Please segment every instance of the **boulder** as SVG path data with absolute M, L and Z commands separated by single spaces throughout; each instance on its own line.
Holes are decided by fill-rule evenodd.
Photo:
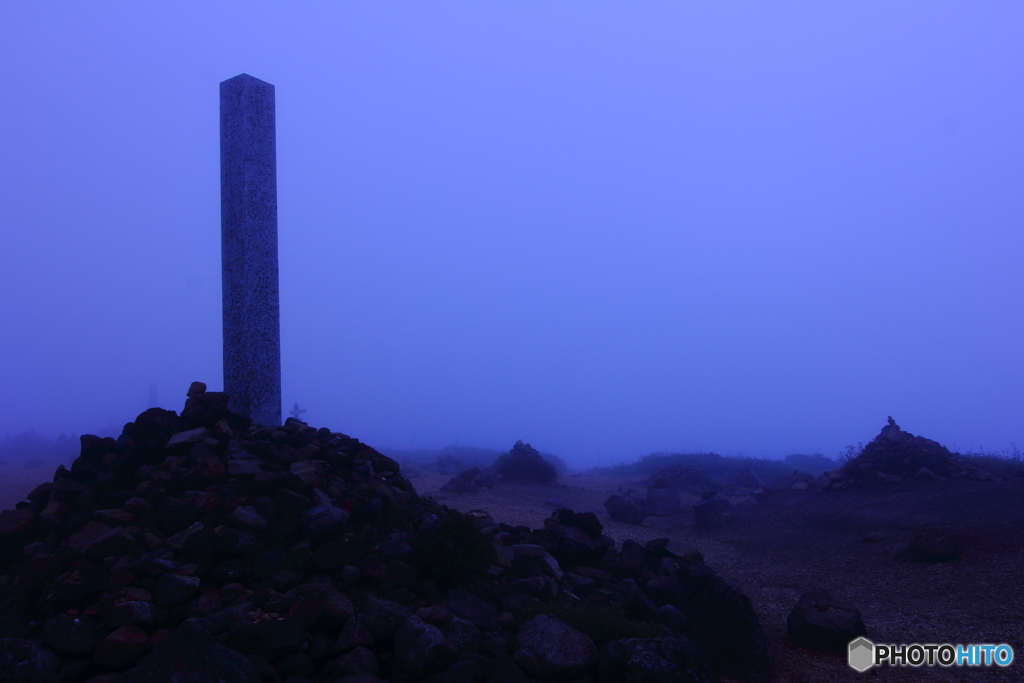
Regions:
M 597 661 L 598 649 L 588 637 L 556 618 L 542 614 L 534 617 L 521 626 L 518 636 L 518 648 L 514 655 L 516 664 L 528 675 L 541 681 L 560 682 L 581 675 Z
M 703 530 L 713 530 L 721 527 L 724 522 L 724 507 L 721 500 L 716 497 L 711 497 L 700 501 L 692 506 L 694 512 L 696 528 Z
M 646 501 L 634 496 L 613 494 L 603 503 L 611 519 L 629 524 L 639 526 L 650 513 Z
M 912 533 L 908 546 L 897 554 L 906 559 L 924 562 L 935 562 L 948 561 L 956 558 L 959 549 L 956 539 L 948 532 L 929 524 L 920 524 Z
M 440 673 L 446 669 L 458 659 L 459 653 L 445 635 L 435 626 L 426 623 L 417 615 L 410 615 L 404 624 L 395 631 L 394 665 L 392 670 L 396 677 L 416 681 L 428 675 Z
M 837 600 L 824 590 L 813 590 L 803 594 L 787 618 L 787 635 L 794 644 L 802 647 L 845 652 L 849 643 L 858 637 L 868 635 L 859 610 L 848 604 Z
M 759 623 L 750 601 L 733 583 L 716 574 L 701 562 L 691 561 L 683 564 L 677 574 L 682 584 L 682 603 L 678 605 L 690 619 L 690 634 L 710 660 L 717 673 L 753 683 L 768 683 L 774 677 L 775 669 L 773 650 Z

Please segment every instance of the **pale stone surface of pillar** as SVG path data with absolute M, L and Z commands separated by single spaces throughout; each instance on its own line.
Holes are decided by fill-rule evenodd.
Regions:
M 229 396 L 229 408 L 261 425 L 281 425 L 279 294 L 277 228 L 275 86 L 244 73 L 220 83 L 220 131 L 222 219 L 222 297 L 224 390 Z

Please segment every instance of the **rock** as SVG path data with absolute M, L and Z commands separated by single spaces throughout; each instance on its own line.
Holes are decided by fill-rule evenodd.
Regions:
M 14 638 L 0 639 L 0 679 L 6 683 L 59 683 L 61 679 L 59 675 L 60 661 L 56 655 L 40 647 L 33 641 Z
M 440 631 L 455 649 L 460 656 L 475 655 L 479 654 L 480 648 L 480 631 L 472 622 L 453 616 L 438 627 Z
M 122 525 L 105 532 L 93 539 L 85 545 L 83 554 L 87 558 L 95 560 L 102 560 L 107 557 L 114 556 L 120 556 L 128 554 L 142 554 L 141 549 L 132 534 Z
M 153 603 L 144 601 L 132 600 L 110 605 L 103 606 L 100 611 L 102 622 L 107 625 L 117 627 L 129 625 L 144 626 L 151 626 L 155 624 L 157 619 L 157 608 Z
M 396 676 L 411 680 L 417 681 L 424 677 L 442 672 L 458 659 L 459 654 L 450 642 L 437 627 L 426 623 L 419 616 L 411 615 L 402 626 L 395 631 L 395 659 L 392 671 Z
M 997 478 L 992 474 L 982 468 L 972 468 L 968 470 L 967 477 L 974 480 L 983 481 L 993 481 Z
M 229 476 L 236 477 L 242 477 L 246 478 L 254 476 L 262 472 L 259 461 L 247 459 L 231 459 L 227 461 L 227 471 Z
M 837 600 L 824 590 L 814 590 L 803 594 L 787 618 L 787 634 L 791 641 L 798 646 L 816 649 L 833 650 L 845 652 L 849 643 L 858 637 L 868 635 L 859 610 L 852 606 Z
M 141 658 L 149 638 L 148 634 L 139 627 L 130 625 L 117 628 L 105 638 L 97 642 L 93 655 L 93 662 L 108 669 L 124 669 L 133 665 Z
M 542 543 L 538 556 L 543 556 L 544 551 L 548 552 L 560 563 L 568 567 L 580 565 L 593 565 L 602 561 L 614 542 L 601 535 L 601 527 L 593 513 L 589 513 L 596 525 L 596 535 L 588 519 L 578 516 L 582 520 L 559 514 L 565 512 L 575 514 L 563 508 L 553 513 L 552 517 L 544 521 L 544 532 L 538 535 Z M 570 526 L 561 522 L 568 521 Z M 505 546 L 500 549 L 509 548 Z
M 304 533 L 311 539 L 325 539 L 334 535 L 341 531 L 348 518 L 348 513 L 342 509 L 332 506 L 317 506 L 309 509 L 302 513 L 301 526 Z
M 681 503 L 678 489 L 672 488 L 649 488 L 647 492 L 647 505 L 651 515 L 660 516 L 665 516 L 675 514 L 679 512 L 681 508 Z
M 528 675 L 542 681 L 562 681 L 581 675 L 597 661 L 598 649 L 588 637 L 556 618 L 541 613 L 528 621 L 519 629 L 518 640 L 519 645 L 514 656 L 516 664 Z
M 325 627 L 332 630 L 338 630 L 345 626 L 355 613 L 352 603 L 345 594 L 335 590 L 327 590 L 320 603 L 321 611 L 321 619 Z
M 471 467 L 453 477 L 441 487 L 442 491 L 450 493 L 477 493 L 482 488 L 493 488 L 501 476 L 491 469 L 485 470 L 478 467 Z
M 627 496 L 613 494 L 603 503 L 611 519 L 634 525 L 640 525 L 649 514 L 649 510 L 645 501 L 631 495 Z
M 359 674 L 371 674 L 375 676 L 380 672 L 379 665 L 375 655 L 367 647 L 360 646 L 330 663 L 326 668 L 326 673 L 331 676 L 338 677 L 344 677 Z
M 160 575 L 153 588 L 153 594 L 156 604 L 165 609 L 170 609 L 187 600 L 198 592 L 201 581 L 199 577 L 178 575 L 178 574 L 165 572 Z
M 760 489 L 764 489 L 766 485 L 762 478 L 747 464 L 742 472 L 732 477 L 733 483 L 755 490 Z
M 188 398 L 192 398 L 199 394 L 205 393 L 207 389 L 207 385 L 205 383 L 197 381 L 191 382 L 191 384 L 187 393 Z
M 497 607 L 462 589 L 453 589 L 448 591 L 446 605 L 453 614 L 474 623 L 478 628 L 489 631 L 497 631 L 501 629 Z
M 359 616 L 359 621 L 375 639 L 381 639 L 391 637 L 396 629 L 408 619 L 410 613 L 407 608 L 397 603 L 383 599 L 371 598 L 367 600 L 363 611 Z
M 50 619 L 46 622 L 40 635 L 39 640 L 53 649 L 59 654 L 67 656 L 86 656 L 91 655 L 96 638 L 96 633 L 88 624 L 65 614 L 60 614 Z
M 122 674 L 116 683 L 152 683 L 156 681 L 178 681 L 182 683 L 260 683 L 260 678 L 254 665 L 243 655 L 215 643 L 203 627 L 193 620 L 186 620 L 155 648 L 152 653 L 132 669 Z
M 169 449 L 181 444 L 194 443 L 199 442 L 206 438 L 208 434 L 208 430 L 204 427 L 201 427 L 173 434 L 164 446 Z
M 598 680 L 602 683 L 688 683 L 694 679 L 687 676 L 673 663 L 661 656 L 661 652 L 657 641 L 636 638 L 611 641 L 601 648 L 597 664 Z
M 266 651 L 268 658 L 273 659 L 277 657 L 299 651 L 306 638 L 305 630 L 298 622 L 287 618 L 271 619 L 260 623 L 257 629 L 261 632 L 259 639 L 268 644 Z
M 898 554 L 902 557 L 915 561 L 929 562 L 948 561 L 956 558 L 958 551 L 958 544 L 950 533 L 929 524 L 920 524 L 913 532 L 908 546 Z
M 928 481 L 936 481 L 941 478 L 931 470 L 924 466 L 922 466 L 915 476 L 914 478 L 919 480 Z
M 238 528 L 245 530 L 260 531 L 267 528 L 267 520 L 257 512 L 253 506 L 239 506 L 230 515 L 231 519 Z
M 721 527 L 724 523 L 723 508 L 721 500 L 715 497 L 702 500 L 692 506 L 694 511 L 696 528 L 704 530 L 713 530 Z
M 374 644 L 375 640 L 371 633 L 364 628 L 358 619 L 350 619 L 341 630 L 334 647 L 335 651 L 340 652 L 347 652 L 359 646 L 370 646 Z
M 703 563 L 691 562 L 680 568 L 679 576 L 682 581 L 684 598 L 681 607 L 690 620 L 690 634 L 714 665 L 716 671 L 723 675 L 754 683 L 766 683 L 773 678 L 775 670 L 774 653 L 767 638 L 764 634 L 749 599 L 734 584 L 710 571 Z

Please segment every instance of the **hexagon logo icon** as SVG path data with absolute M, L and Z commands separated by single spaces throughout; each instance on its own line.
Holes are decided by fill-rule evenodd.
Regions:
M 874 643 L 863 637 L 859 637 L 848 644 L 848 665 L 859 672 L 863 672 L 870 668 L 873 664 L 873 659 Z

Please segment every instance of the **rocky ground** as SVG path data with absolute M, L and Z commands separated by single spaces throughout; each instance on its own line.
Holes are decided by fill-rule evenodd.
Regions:
M 182 676 L 193 682 L 304 683 L 581 681 L 777 681 L 784 683 L 855 680 L 1020 681 L 1020 664 L 1006 669 L 874 669 L 863 675 L 850 670 L 843 654 L 795 646 L 787 633 L 787 618 L 808 590 L 826 590 L 847 615 L 855 607 L 875 643 L 1008 643 L 1024 654 L 1024 484 L 967 467 L 938 446 L 889 424 L 858 460 L 829 476 L 796 475 L 764 484 L 747 472 L 713 494 L 701 473 L 677 466 L 650 478 L 568 474 L 547 485 L 502 483 L 483 471 L 470 492 L 452 492 L 451 475 L 406 468 L 353 438 L 291 420 L 282 427 L 262 428 L 225 412 L 226 398 L 196 383 L 182 414 L 154 409 L 139 416 L 118 440 L 83 437 L 81 457 L 53 473 L 6 464 L 0 474 L 0 679 L 29 683 L 125 683 Z M 639 525 L 611 519 L 605 504 L 612 497 L 640 517 Z
M 725 675 L 754 683 L 769 683 L 775 671 L 774 654 L 747 597 L 692 549 L 669 550 L 666 540 L 614 542 L 593 513 L 575 513 L 563 507 L 534 527 L 506 523 L 476 509 L 462 513 L 416 491 L 394 461 L 352 437 L 290 419 L 283 426 L 262 426 L 227 411 L 227 396 L 196 382 L 181 414 L 153 407 L 126 425 L 119 439 L 82 436 L 80 455 L 0 515 L 0 680 L 13 683 L 129 683 L 170 679 L 198 683 L 471 683 L 664 681 L 668 683 L 707 683 Z M 537 454 L 524 444 L 515 462 L 537 464 Z
M 838 491 L 792 490 L 777 492 L 758 504 L 732 506 L 721 529 L 696 531 L 691 504 L 701 499 L 698 493 L 682 493 L 683 511 L 672 516 L 647 517 L 639 527 L 614 521 L 602 505 L 613 492 L 632 490 L 642 495 L 648 479 L 575 474 L 560 477 L 555 485 L 501 485 L 472 494 L 440 492 L 449 477 L 425 472 L 411 479 L 419 492 L 457 509 L 485 509 L 496 518 L 535 527 L 559 504 L 578 511 L 595 511 L 608 536 L 620 542 L 630 537 L 642 543 L 662 536 L 670 539 L 669 549 L 695 546 L 710 564 L 735 583 L 749 596 L 776 653 L 779 683 L 801 683 L 813 681 L 895 680 L 962 681 L 971 680 L 1024 681 L 1019 664 L 1007 670 L 875 669 L 863 676 L 848 668 L 843 656 L 794 647 L 786 636 L 786 618 L 803 592 L 820 587 L 860 609 L 870 638 L 876 642 L 1010 643 L 1018 654 L 1024 653 L 1024 524 L 1024 482 L 1018 479 L 1006 481 L 907 481 L 860 486 Z M 916 528 L 925 523 L 950 531 L 960 552 L 948 562 L 912 562 L 899 555 L 907 547 Z

